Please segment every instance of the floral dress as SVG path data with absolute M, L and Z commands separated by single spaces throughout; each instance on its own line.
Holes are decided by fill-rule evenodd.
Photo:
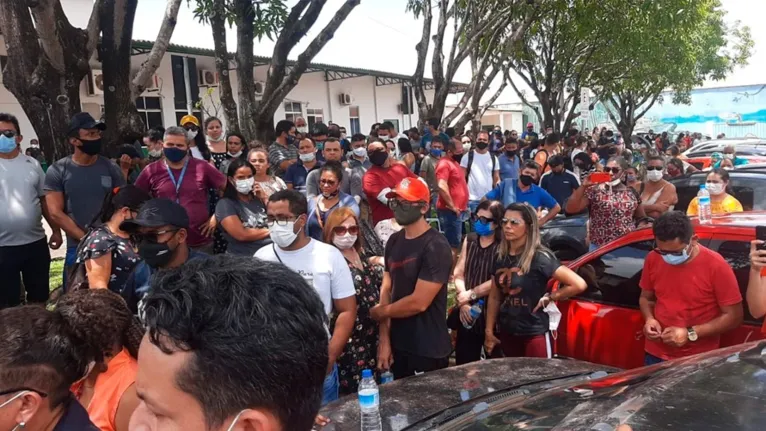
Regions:
M 76 258 L 76 263 L 83 263 L 88 260 L 99 258 L 111 252 L 112 259 L 110 279 L 108 285 L 109 290 L 120 294 L 126 283 L 129 276 L 136 265 L 141 261 L 140 257 L 129 240 L 118 236 L 111 232 L 105 224 L 99 227 L 88 232 L 84 238 L 82 246 L 79 248 L 80 252 Z
M 216 254 L 225 253 L 227 248 L 227 243 L 221 231 L 220 225 L 214 232 L 214 253 Z M 222 164 L 231 157 L 227 152 L 220 153 L 211 151 L 211 160 L 216 168 L 220 171 Z M 210 214 L 214 214 L 216 206 L 220 198 L 217 190 L 213 189 L 210 189 L 209 194 L 209 208 Z
M 586 195 L 590 203 L 590 225 L 589 232 L 591 244 L 602 246 L 634 230 L 634 214 L 641 202 L 637 192 L 629 187 L 614 191 L 610 191 L 602 186 L 596 186 L 588 189 Z
M 363 270 L 359 269 L 351 263 L 347 262 L 352 275 L 356 291 L 357 313 L 353 331 L 343 352 L 337 360 L 339 373 L 340 390 L 341 394 L 351 394 L 357 392 L 361 378 L 362 370 L 367 369 L 376 370 L 376 364 L 378 340 L 378 323 L 370 317 L 369 310 L 379 303 L 379 295 L 383 272 L 383 267 L 369 264 L 367 255 L 360 254 Z M 333 318 L 331 331 L 335 323 Z

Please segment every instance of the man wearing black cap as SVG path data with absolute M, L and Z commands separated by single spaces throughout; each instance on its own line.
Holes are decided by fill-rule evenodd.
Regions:
M 574 173 L 564 168 L 564 161 L 562 155 L 553 155 L 548 160 L 548 165 L 551 170 L 543 175 L 540 180 L 540 186 L 550 194 L 558 203 L 564 209 L 566 201 L 579 186 L 580 184 L 579 180 Z
M 67 235 L 67 248 L 64 273 L 74 263 L 76 251 L 79 241 L 85 234 L 89 225 L 100 210 L 105 196 L 115 187 L 125 185 L 126 181 L 119 167 L 108 159 L 99 155 L 101 148 L 101 132 L 106 129 L 104 124 L 95 120 L 89 113 L 82 112 L 74 115 L 70 123 L 68 141 L 74 147 L 74 154 L 57 161 L 47 170 L 44 188 L 51 217 L 54 223 L 63 229 Z
M 154 198 L 148 201 L 143 205 L 135 218 L 126 220 L 120 225 L 120 229 L 130 234 L 138 244 L 138 252 L 143 261 L 136 266 L 130 275 L 121 293 L 134 313 L 138 311 L 138 304 L 149 290 L 149 281 L 153 272 L 159 269 L 178 268 L 191 259 L 208 258 L 208 255 L 190 249 L 186 241 L 188 236 L 189 218 L 185 209 L 179 204 L 167 199 Z
M 141 170 L 141 156 L 137 149 L 132 145 L 128 144 L 124 144 L 119 147 L 117 157 L 117 162 L 118 162 L 122 173 L 128 184 L 134 184 Z
M 319 151 L 317 153 L 317 160 L 321 163 L 325 161 L 324 152 L 324 145 L 327 140 L 329 132 L 329 128 L 323 123 L 319 122 L 314 124 L 311 128 L 311 137 Z

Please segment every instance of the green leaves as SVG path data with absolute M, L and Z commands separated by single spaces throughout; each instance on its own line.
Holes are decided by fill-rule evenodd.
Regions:
M 264 36 L 272 40 L 278 36 L 284 25 L 285 20 L 288 14 L 287 7 L 284 0 L 252 0 L 252 8 L 247 15 L 252 16 L 254 25 L 254 34 L 260 42 Z M 209 18 L 215 14 L 224 14 L 226 20 L 231 28 L 236 20 L 236 12 L 234 6 L 234 0 L 195 0 L 195 5 L 193 11 L 194 16 L 200 23 L 209 24 Z M 191 7 L 191 0 L 186 1 Z

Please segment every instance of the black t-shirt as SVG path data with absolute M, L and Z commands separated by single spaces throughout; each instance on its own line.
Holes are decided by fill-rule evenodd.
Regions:
M 518 275 L 518 257 L 509 255 L 502 259 L 496 260 L 493 270 L 495 283 L 501 290 L 501 304 L 498 319 L 498 325 L 501 331 L 510 335 L 530 336 L 543 334 L 549 330 L 549 320 L 547 314 L 541 309 L 534 313 L 531 312 L 537 305 L 540 299 L 546 292 L 548 281 L 561 263 L 550 251 L 538 251 L 532 261 L 529 272 L 523 275 Z
M 539 185 L 548 192 L 558 203 L 563 209 L 566 201 L 579 186 L 579 181 L 572 173 L 565 171 L 557 174 L 551 171 L 543 176 Z
M 390 275 L 392 286 L 392 303 L 413 293 L 418 280 L 441 283 L 442 287 L 432 302 L 424 312 L 402 319 L 391 319 L 391 348 L 410 354 L 430 358 L 443 358 L 448 356 L 452 349 L 446 322 L 447 290 L 452 260 L 451 249 L 445 237 L 433 228 L 415 239 L 406 239 L 404 230 L 393 234 L 388 240 L 385 250 L 385 269 Z

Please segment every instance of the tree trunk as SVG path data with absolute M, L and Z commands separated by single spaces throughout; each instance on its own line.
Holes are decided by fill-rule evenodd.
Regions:
M 0 12 L 0 25 L 7 51 L 8 61 L 3 73 L 3 85 L 16 97 L 34 128 L 47 161 L 50 163 L 71 153 L 71 148 L 66 137 L 71 116 L 80 111 L 79 85 L 89 69 L 88 32 L 70 25 L 59 2 L 38 2 L 29 8 L 26 1 L 3 2 Z
M 105 149 L 104 154 L 114 156 L 118 147 L 125 143 L 131 143 L 136 140 L 140 140 L 146 126 L 137 111 L 133 94 L 131 74 L 131 55 L 132 31 L 137 4 L 137 0 L 105 0 L 101 8 L 102 42 L 100 52 L 104 81 L 104 105 L 107 128 L 103 136 L 103 141 Z
M 263 143 L 267 146 L 275 140 L 275 126 L 274 119 L 273 115 L 269 117 L 267 116 L 257 117 L 255 120 L 256 139 Z
M 132 82 L 132 95 L 131 100 L 134 100 L 143 93 L 147 85 L 159 66 L 166 52 L 177 21 L 177 17 L 180 6 L 182 0 L 168 0 L 164 17 L 157 36 L 150 52 L 137 73 Z
M 251 0 L 235 0 L 235 9 L 237 33 L 237 51 L 236 55 L 237 61 L 239 121 L 240 131 L 249 142 L 256 137 L 255 119 L 257 111 L 257 103 L 255 99 L 254 62 L 254 39 L 255 35 L 254 26 L 254 10 Z
M 225 0 L 214 0 L 213 14 L 209 17 L 213 35 L 216 69 L 219 76 L 219 89 L 221 105 L 223 109 L 223 113 L 228 131 L 239 132 L 240 130 L 237 111 L 237 105 L 234 98 L 229 71 L 229 55 L 226 40 L 226 31 Z

